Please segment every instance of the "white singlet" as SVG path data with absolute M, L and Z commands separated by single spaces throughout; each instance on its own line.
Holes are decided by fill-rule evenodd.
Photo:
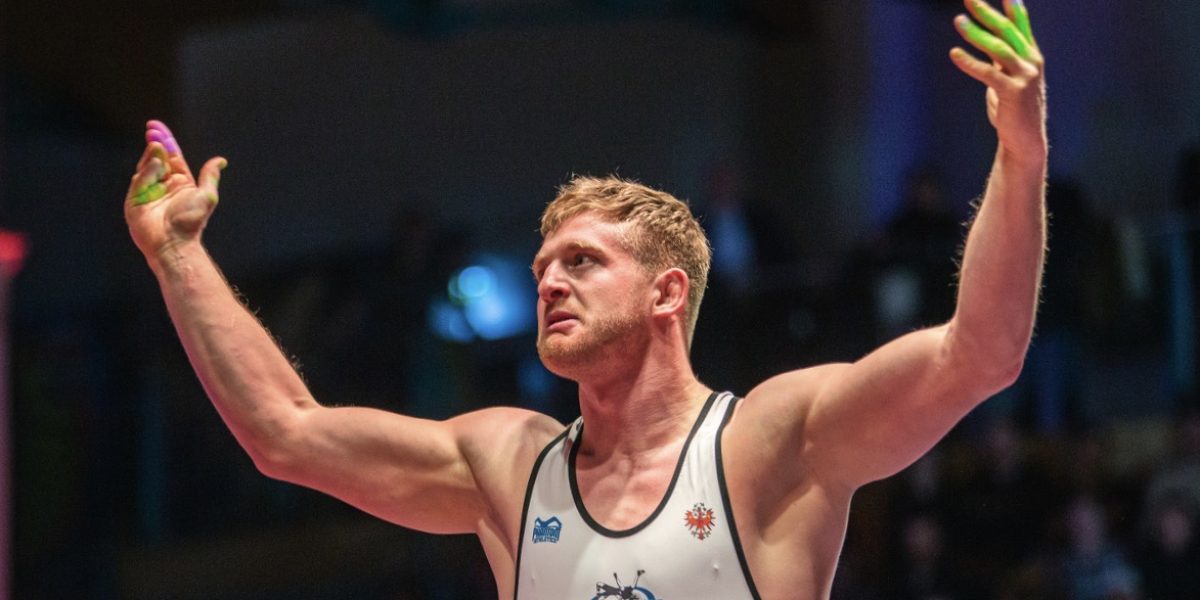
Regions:
M 585 431 L 581 417 L 542 451 L 533 468 L 525 497 L 517 562 L 516 600 L 689 600 L 701 599 L 759 600 L 739 543 L 723 471 L 719 437 L 738 399 L 728 392 L 711 394 L 688 435 L 671 481 L 660 504 L 644 522 L 624 531 L 609 530 L 592 519 L 582 501 L 575 474 L 576 455 Z

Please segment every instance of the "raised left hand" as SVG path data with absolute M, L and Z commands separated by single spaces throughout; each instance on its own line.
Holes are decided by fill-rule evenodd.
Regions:
M 225 158 L 215 157 L 206 162 L 200 172 L 199 180 L 194 177 L 172 132 L 159 120 L 148 121 L 145 136 L 147 145 L 134 174 L 124 203 L 126 220 L 134 242 L 153 266 L 167 250 L 190 241 L 199 242 L 201 233 L 218 201 L 218 185 L 220 174 L 226 163 Z

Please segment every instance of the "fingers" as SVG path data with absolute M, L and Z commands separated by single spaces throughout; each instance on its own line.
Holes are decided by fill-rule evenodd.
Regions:
M 152 142 L 147 145 L 136 166 L 135 170 L 140 172 L 148 161 L 152 158 L 157 157 L 165 164 L 167 159 L 166 153 L 161 144 L 156 142 Z
M 225 158 L 215 157 L 206 162 L 200 172 L 200 181 L 197 189 L 184 195 L 181 202 L 171 212 L 169 217 L 173 226 L 184 232 L 197 232 L 203 228 L 218 202 L 217 188 L 220 176 L 220 172 L 226 164 Z
M 134 176 L 132 180 L 128 197 L 133 206 L 138 206 L 156 201 L 167 194 L 167 186 L 161 181 L 166 173 L 166 165 L 158 157 L 151 157 Z
M 132 176 L 129 188 L 127 192 L 127 197 L 131 197 L 143 191 L 153 183 L 157 181 L 157 175 L 155 171 L 159 164 L 148 161 Z
M 1028 14 L 1022 0 L 1004 0 L 1004 14 L 995 9 L 985 0 L 964 0 L 964 4 L 973 16 L 960 15 L 955 18 L 955 26 L 965 41 L 991 58 L 993 64 L 989 65 L 971 56 L 960 48 L 951 49 L 950 57 L 956 66 L 972 77 L 986 84 L 989 88 L 1005 93 L 1023 89 L 1026 83 L 1038 77 L 1043 66 L 1041 53 L 1032 37 Z
M 159 142 L 163 144 L 168 153 L 178 154 L 182 152 L 170 129 L 162 122 L 158 120 L 151 120 L 147 122 L 147 136 L 154 134 Z
M 147 122 L 145 136 L 147 143 L 160 143 L 166 151 L 168 165 L 173 173 L 181 173 L 192 179 L 192 173 L 184 158 L 180 147 L 171 130 L 162 122 L 158 120 L 151 120 Z
M 974 19 L 965 15 L 958 16 L 955 20 L 956 26 L 963 38 L 974 47 L 984 52 L 1009 75 L 1035 76 L 1042 66 L 1042 56 L 1033 38 L 1028 12 L 1021 0 L 1004 0 L 1004 14 L 995 9 L 985 0 L 964 0 L 964 4 Z
M 1032 32 L 1028 12 L 1022 0 L 1005 0 L 1005 10 L 1008 17 L 1016 26 L 1031 46 L 1036 50 L 1037 44 Z
M 200 172 L 200 181 L 194 178 L 170 129 L 160 121 L 152 120 L 147 122 L 146 137 L 147 145 L 138 163 L 137 171 L 133 177 L 128 195 L 129 201 L 134 207 L 150 203 L 191 186 L 196 186 L 200 193 L 194 197 L 206 199 L 210 206 L 217 204 L 220 173 L 228 163 L 223 157 L 215 157 L 206 162 Z
M 165 180 L 166 191 L 168 194 L 173 193 L 182 188 L 191 184 L 191 180 L 186 175 L 179 173 L 173 173 Z
M 995 66 L 980 60 L 971 55 L 960 47 L 951 48 L 950 57 L 953 63 L 963 72 L 993 89 L 1004 85 L 1004 74 Z
M 974 17 L 990 31 L 1001 38 L 1016 55 L 1025 59 L 1031 59 L 1030 48 L 1024 33 L 1007 17 L 996 10 L 989 4 L 983 0 L 965 0 L 965 5 Z
M 965 15 L 960 15 L 955 20 L 955 24 L 964 40 L 990 57 L 1009 72 L 1016 73 L 1020 72 L 1021 68 L 1014 51 L 1007 43 L 981 27 Z
M 216 204 L 219 200 L 218 187 L 222 170 L 227 166 L 227 161 L 222 157 L 215 157 L 208 160 L 202 168 L 200 172 L 199 187 L 212 204 Z

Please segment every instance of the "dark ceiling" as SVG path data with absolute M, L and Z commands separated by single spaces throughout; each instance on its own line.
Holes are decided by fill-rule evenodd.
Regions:
M 191 30 L 297 11 L 365 8 L 402 32 L 441 33 L 461 28 L 543 22 L 547 20 L 638 17 L 692 17 L 752 28 L 760 33 L 793 35 L 803 33 L 812 21 L 812 4 L 787 0 L 663 0 L 636 2 L 625 0 L 533 0 L 511 1 L 363 0 L 340 2 L 328 0 L 211 0 L 203 2 L 177 2 L 169 0 L 65 0 L 50 2 L 35 0 L 0 0 L 0 36 L 11 111 L 14 93 L 22 114 L 46 110 L 32 105 L 53 101 L 60 109 L 44 111 L 59 120 L 66 112 L 75 126 L 110 131 L 126 131 L 140 126 L 146 114 L 174 118 L 173 93 L 174 45 Z
M 101 129 L 139 127 L 144 115 L 171 111 L 172 72 L 175 41 L 189 29 L 249 18 L 279 9 L 279 3 L 271 0 L 250 0 L 191 3 L 162 0 L 67 0 L 48 2 L 33 0 L 0 0 L 0 29 L 9 87 L 36 86 L 42 95 L 85 112 L 82 119 Z M 18 96 L 25 90 L 13 89 Z

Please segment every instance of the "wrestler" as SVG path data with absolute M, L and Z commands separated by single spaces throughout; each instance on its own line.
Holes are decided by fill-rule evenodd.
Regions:
M 986 110 L 999 142 L 987 188 L 966 240 L 955 313 L 948 323 L 904 335 L 854 363 L 822 365 L 781 374 L 758 385 L 741 399 L 711 390 L 694 375 L 687 356 L 709 266 L 708 242 L 685 205 L 665 193 L 614 178 L 578 178 L 564 187 L 542 216 L 543 243 L 532 264 L 537 283 L 538 351 L 548 369 L 578 383 L 581 420 L 565 426 L 544 415 L 516 408 L 490 408 L 437 423 L 367 408 L 321 406 L 270 337 L 236 298 L 201 244 L 201 234 L 216 204 L 223 159 L 211 158 L 194 178 L 171 132 L 157 120 L 148 123 L 147 144 L 124 206 L 131 234 L 161 286 L 167 308 L 199 379 L 227 425 L 264 474 L 326 492 L 392 523 L 431 533 L 475 533 L 483 544 L 501 598 L 770 598 L 828 598 L 854 490 L 912 464 L 974 407 L 1015 380 L 1020 370 L 1033 327 L 1045 240 L 1044 187 L 1047 159 L 1042 59 L 1021 2 L 1006 0 L 1002 12 L 979 0 L 966 0 L 968 12 L 954 21 L 963 38 L 991 61 L 954 48 L 949 57 L 963 72 L 986 85 Z

